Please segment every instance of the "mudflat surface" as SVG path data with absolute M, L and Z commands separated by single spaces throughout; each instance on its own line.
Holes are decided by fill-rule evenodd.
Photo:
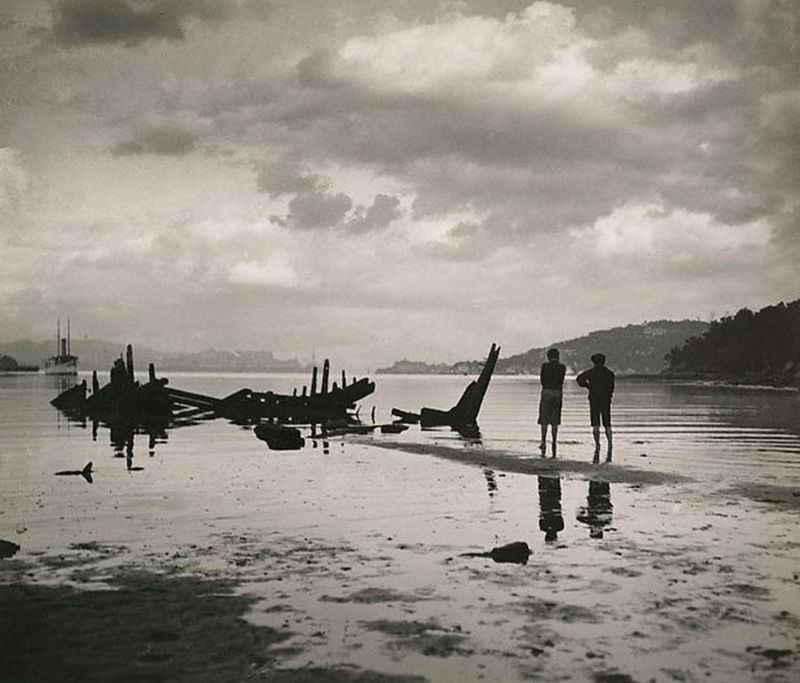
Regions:
M 109 432 L 55 420 L 40 393 L 14 394 L 13 408 L 2 412 L 0 511 L 0 629 L 3 681 L 434 681 L 796 681 L 800 670 L 800 540 L 797 536 L 800 437 L 780 420 L 782 401 L 766 410 L 736 396 L 692 393 L 691 415 L 681 417 L 649 392 L 619 406 L 619 432 L 612 464 L 591 464 L 591 436 L 579 422 L 566 426 L 558 460 L 541 459 L 525 404 L 514 403 L 516 384 L 491 402 L 481 440 L 465 440 L 447 431 L 309 441 L 301 452 L 272 453 L 248 431 L 220 421 L 177 430 L 152 446 L 146 434 L 137 434 L 131 454 L 112 445 Z M 484 553 L 511 542 L 525 542 L 531 550 L 527 563 L 496 562 Z M 53 473 L 79 469 L 93 460 L 93 482 Z

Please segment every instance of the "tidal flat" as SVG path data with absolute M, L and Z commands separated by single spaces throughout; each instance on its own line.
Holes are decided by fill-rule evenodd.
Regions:
M 745 396 L 712 388 L 637 387 L 616 402 L 618 431 L 613 463 L 593 465 L 583 402 L 568 399 L 559 458 L 542 460 L 536 448 L 535 387 L 516 378 L 492 383 L 479 439 L 464 439 L 446 430 L 308 441 L 301 452 L 272 453 L 247 430 L 219 421 L 170 432 L 168 440 L 151 446 L 146 435 L 137 435 L 131 457 L 113 447 L 107 433 L 60 420 L 45 403 L 53 388 L 22 385 L 0 384 L 3 412 L 0 442 L 0 537 L 20 547 L 0 562 L 2 680 L 17 681 L 522 681 L 795 681 L 800 671 L 799 474 L 800 434 L 789 419 L 797 398 L 782 393 L 755 404 Z M 532 553 L 525 564 L 472 556 L 512 542 L 526 542 Z M 400 377 L 377 397 L 379 413 L 410 398 Z M 58 470 L 79 468 L 93 460 L 95 480 L 52 476 Z M 449 392 L 449 384 L 433 379 L 430 402 Z

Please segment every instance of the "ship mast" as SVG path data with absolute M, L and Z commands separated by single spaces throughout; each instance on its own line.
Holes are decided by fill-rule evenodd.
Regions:
M 60 317 L 58 317 L 57 320 L 57 337 L 56 356 L 60 355 L 61 340 L 60 333 Z
M 68 316 L 67 325 L 67 356 L 71 355 L 70 328 L 70 319 Z

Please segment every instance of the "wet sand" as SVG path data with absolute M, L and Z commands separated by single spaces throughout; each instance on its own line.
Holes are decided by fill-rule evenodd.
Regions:
M 155 532 L 128 543 L 74 542 L 60 550 L 25 551 L 26 533 L 17 536 L 21 551 L 0 563 L 0 632 L 4 633 L 3 681 L 314 681 L 353 682 L 585 680 L 610 682 L 663 680 L 794 681 L 799 670 L 800 614 L 797 599 L 797 492 L 789 487 L 732 487 L 711 493 L 690 479 L 629 466 L 532 459 L 515 463 L 509 453 L 385 443 L 341 445 L 335 472 L 302 473 L 312 511 L 280 531 L 262 517 L 212 515 L 213 524 L 203 533 L 187 519 L 170 530 L 186 540 L 166 543 Z M 565 529 L 554 543 L 539 539 L 536 479 L 559 477 Z M 610 481 L 614 512 L 600 539 L 580 515 L 591 479 Z M 533 554 L 527 564 L 503 564 L 462 554 L 521 539 L 531 541 Z M 400 482 L 418 491 L 414 500 L 391 501 Z M 325 485 L 328 502 L 311 501 L 319 484 Z M 331 496 L 347 479 L 352 487 L 347 496 Z M 291 459 L 273 461 L 290 472 Z M 289 495 L 274 504 L 292 505 Z
M 432 456 L 466 464 L 477 464 L 509 473 L 554 476 L 561 474 L 582 476 L 586 478 L 596 478 L 608 482 L 644 485 L 667 484 L 688 481 L 689 477 L 678 474 L 649 469 L 605 461 L 606 451 L 601 449 L 600 455 L 601 463 L 595 464 L 588 460 L 582 460 L 534 456 L 525 458 L 509 450 L 492 449 L 483 447 L 477 452 L 440 444 L 419 444 L 382 439 L 378 442 L 362 440 L 361 443 L 371 443 L 379 448 Z

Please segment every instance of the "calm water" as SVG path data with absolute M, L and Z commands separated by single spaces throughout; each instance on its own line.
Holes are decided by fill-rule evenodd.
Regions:
M 145 433 L 135 435 L 133 454 L 124 452 L 118 436 L 101 426 L 94 435 L 91 424 L 71 423 L 48 403 L 64 387 L 64 380 L 37 375 L 0 376 L 0 499 L 3 503 L 0 525 L 31 525 L 30 521 L 8 519 L 26 511 L 47 528 L 47 509 L 64 518 L 62 506 L 80 505 L 79 501 L 62 498 L 66 491 L 92 491 L 91 497 L 113 496 L 115 506 L 128 498 L 157 500 L 176 516 L 191 516 L 195 505 L 183 506 L 197 494 L 218 502 L 221 510 L 247 507 L 244 502 L 261 482 L 281 472 L 323 469 L 333 481 L 369 446 L 351 443 L 344 437 L 323 442 L 309 439 L 302 453 L 273 453 L 247 429 L 219 420 L 170 430 L 154 439 Z M 615 429 L 615 462 L 636 467 L 676 472 L 720 485 L 744 480 L 792 485 L 800 484 L 800 396 L 793 392 L 622 381 L 612 406 Z M 469 450 L 479 462 L 481 449 L 505 449 L 523 458 L 538 457 L 537 378 L 494 377 L 480 416 L 480 439 L 465 438 L 447 428 L 423 430 L 414 425 L 401 435 L 367 437 L 366 441 L 379 445 L 382 439 L 418 443 L 444 444 Z M 368 422 L 373 405 L 377 422 L 390 421 L 393 406 L 416 412 L 423 406 L 448 408 L 457 400 L 469 378 L 446 376 L 378 376 L 376 393 L 361 402 L 361 418 Z M 289 391 L 309 380 L 301 375 L 174 374 L 170 386 L 222 397 L 244 386 L 257 390 Z M 590 460 L 593 446 L 588 420 L 588 407 L 583 390 L 567 380 L 559 456 L 565 459 Z M 94 487 L 81 487 L 82 482 L 52 476 L 55 471 L 79 469 L 92 460 L 96 471 Z M 341 460 L 337 464 L 320 459 L 327 455 Z

